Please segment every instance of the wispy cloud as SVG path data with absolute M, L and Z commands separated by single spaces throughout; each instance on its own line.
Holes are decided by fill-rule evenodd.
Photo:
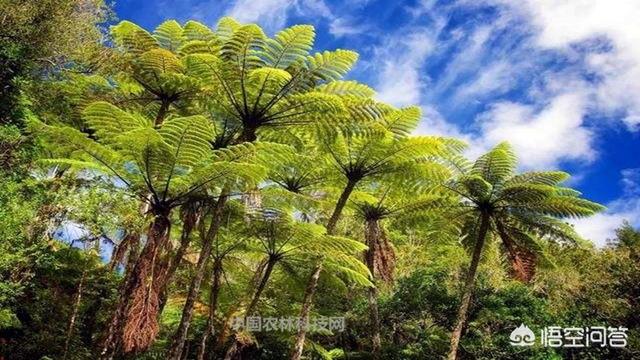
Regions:
M 593 93 L 601 111 L 611 114 L 622 114 L 621 118 L 630 130 L 637 130 L 640 125 L 640 81 L 640 46 L 640 28 L 637 24 L 640 13 L 640 2 L 625 0 L 600 1 L 596 0 L 576 0 L 568 1 L 546 0 L 497 0 L 490 2 L 499 3 L 510 8 L 516 14 L 529 22 L 536 32 L 536 44 L 541 48 L 553 49 L 568 52 L 575 52 L 584 58 L 585 71 L 595 78 L 590 89 Z
M 331 16 L 331 12 L 327 4 L 322 0 L 236 0 L 231 5 L 226 13 L 237 20 L 244 23 L 258 23 L 264 27 L 267 31 L 274 32 L 284 27 L 287 23 L 288 18 L 291 13 L 312 15 L 316 17 L 327 18 Z
M 345 17 L 335 17 L 329 24 L 329 31 L 333 36 L 337 37 L 341 37 L 351 35 L 361 34 L 367 31 L 370 28 L 365 23 L 361 22 L 357 22 L 356 20 Z
M 565 93 L 554 98 L 540 110 L 536 112 L 533 106 L 510 102 L 495 103 L 489 111 L 479 116 L 481 128 L 478 140 L 486 149 L 502 141 L 509 141 L 519 156 L 521 166 L 526 169 L 557 168 L 560 162 L 569 160 L 587 162 L 594 160 L 595 154 L 593 147 L 593 132 L 583 125 L 586 97 L 579 93 Z
M 435 46 L 433 34 L 428 28 L 415 29 L 410 33 L 401 37 L 393 36 L 387 39 L 382 46 L 378 48 L 375 56 L 382 61 L 378 66 L 380 70 L 376 83 L 379 99 L 398 106 L 417 104 L 421 102 L 421 93 L 424 83 L 422 68 L 426 59 Z
M 615 230 L 620 227 L 623 221 L 628 221 L 635 226 L 640 226 L 640 168 L 626 169 L 621 172 L 621 182 L 625 190 L 622 197 L 607 204 L 607 211 L 589 218 L 576 220 L 572 221 L 577 232 L 585 238 L 591 240 L 598 246 L 606 246 L 607 240 L 615 238 Z

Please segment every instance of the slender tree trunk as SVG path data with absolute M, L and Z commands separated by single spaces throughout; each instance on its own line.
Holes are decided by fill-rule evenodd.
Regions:
M 322 261 L 324 260 L 320 259 L 316 262 L 306 287 L 299 319 L 300 326 L 297 333 L 290 359 L 293 360 L 300 360 L 304 347 L 307 329 L 309 321 L 309 317 L 315 293 L 323 266 Z M 329 220 L 326 228 L 329 235 L 333 235 L 338 221 L 345 206 L 358 181 L 349 180 L 342 192 L 337 202 L 333 212 Z
M 249 295 L 247 294 L 251 294 L 253 289 L 257 287 L 261 279 L 268 261 L 268 258 L 259 263 L 253 275 L 251 280 L 247 286 L 245 293 L 241 300 L 230 307 L 225 314 L 224 319 L 223 326 L 217 339 L 217 347 L 223 346 L 227 338 L 231 328 L 231 322 L 234 315 L 240 313 L 248 301 Z
M 475 287 L 475 279 L 485 239 L 488 231 L 490 219 L 489 214 L 483 213 L 481 216 L 481 221 L 478 234 L 478 238 L 476 241 L 473 252 L 470 266 L 464 286 L 462 299 L 456 320 L 456 324 L 451 335 L 450 347 L 450 351 L 447 358 L 449 360 L 456 360 L 459 343 L 462 331 L 465 324 L 470 303 Z
M 87 270 L 85 269 L 82 274 L 77 290 L 72 312 L 70 319 L 65 342 L 63 359 L 66 359 L 67 357 L 71 339 L 72 338 L 81 302 L 84 285 L 86 278 L 87 274 Z
M 379 312 L 378 313 L 377 287 L 370 287 L 369 290 L 368 299 L 370 311 L 370 317 L 372 333 L 372 351 L 373 359 L 376 360 L 380 359 L 381 343 Z
M 374 279 L 379 278 L 383 281 L 388 282 L 393 281 L 393 272 L 395 264 L 395 256 L 378 218 L 366 219 L 364 237 L 368 247 L 364 255 L 366 264 Z M 368 289 L 368 297 L 370 317 L 372 350 L 373 359 L 377 360 L 380 359 L 381 343 L 381 330 L 378 308 L 377 289 L 375 286 Z
M 337 202 L 333 212 L 329 220 L 326 227 L 328 234 L 333 234 L 338 221 L 345 206 L 347 202 L 357 183 L 357 181 L 349 180 L 346 185 L 341 194 Z
M 266 287 L 266 285 L 277 262 L 275 258 L 270 257 L 267 262 L 266 266 L 260 280 L 254 293 L 251 301 L 246 310 L 246 316 L 251 316 L 255 310 L 258 303 L 260 297 L 263 291 Z M 241 350 L 242 346 L 236 341 L 234 341 L 227 351 L 225 355 L 224 359 L 227 360 L 234 358 Z
M 221 283 L 222 267 L 222 260 L 217 259 L 214 264 L 213 268 L 211 290 L 210 292 L 209 315 L 206 326 L 201 339 L 197 356 L 197 360 L 203 360 L 206 352 L 206 346 L 209 336 L 213 335 L 214 331 L 215 316 L 216 314 L 218 297 Z
M 194 306 L 198 296 L 201 283 L 204 276 L 205 268 L 211 254 L 213 242 L 222 223 L 224 207 L 227 199 L 226 191 L 223 191 L 218 200 L 212 213 L 212 219 L 196 265 L 195 274 L 192 279 L 186 301 L 183 310 L 181 320 L 173 340 L 168 359 L 175 360 L 180 360 L 182 355 L 183 350 L 192 318 Z
M 158 126 L 162 124 L 166 116 L 170 106 L 171 102 L 166 100 L 162 100 L 159 111 L 158 112 L 155 121 L 155 125 Z
M 263 291 L 266 287 L 266 285 L 278 260 L 270 258 L 267 264 L 263 275 L 251 301 L 246 311 L 247 317 L 252 315 L 258 303 L 260 297 Z

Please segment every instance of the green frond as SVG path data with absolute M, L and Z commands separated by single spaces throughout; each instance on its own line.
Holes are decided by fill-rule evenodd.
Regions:
M 235 31 L 237 31 L 242 25 L 234 19 L 230 17 L 222 17 L 217 24 L 216 30 L 216 34 L 222 41 L 226 41 L 232 37 Z
M 528 184 L 538 184 L 545 185 L 554 186 L 566 180 L 570 177 L 567 173 L 559 171 L 541 171 L 539 172 L 528 172 L 516 175 L 512 177 L 505 182 L 505 186 L 527 183 Z
M 165 49 L 157 48 L 144 52 L 137 58 L 135 63 L 138 70 L 145 75 L 150 74 L 155 75 L 169 73 L 180 73 L 184 71 L 184 66 L 182 62 L 175 54 L 170 51 Z
M 185 39 L 182 26 L 178 22 L 174 20 L 168 20 L 159 25 L 154 31 L 153 36 L 158 42 L 162 48 L 166 49 L 173 52 L 177 51 L 180 47 Z
M 296 25 L 283 30 L 276 35 L 274 39 L 266 39 L 261 54 L 261 56 L 264 61 L 265 66 L 281 69 L 287 69 L 290 64 L 301 61 L 307 56 L 313 45 L 315 34 L 313 26 L 307 25 Z
M 166 143 L 170 145 L 175 151 L 175 166 L 193 167 L 209 157 L 211 153 L 211 148 L 210 143 L 213 138 L 214 131 L 210 121 L 206 118 L 202 116 L 193 116 L 189 117 L 174 118 L 164 122 L 159 132 Z
M 126 21 L 122 21 L 111 28 L 111 34 L 116 45 L 133 54 L 140 54 L 142 53 L 158 47 L 160 45 L 155 38 L 145 30 L 132 22 Z
M 590 216 L 605 209 L 605 207 L 599 204 L 583 199 L 572 196 L 564 196 L 554 196 L 537 203 L 531 203 L 524 205 L 515 205 L 514 208 L 526 208 L 529 210 L 556 217 L 561 218 L 569 217 L 574 218 L 580 218 Z
M 128 113 L 109 103 L 100 101 L 93 103 L 86 108 L 83 113 L 83 117 L 90 128 L 95 130 L 97 138 L 106 144 L 114 143 L 118 137 L 133 130 L 141 128 L 147 128 L 151 126 L 151 122 L 147 119 L 141 116 Z
M 492 184 L 485 180 L 483 177 L 475 175 L 470 175 L 466 176 L 463 176 L 456 182 L 461 185 L 464 193 L 474 200 L 486 200 L 489 196 L 493 188 Z
M 79 170 L 95 170 L 100 172 L 104 174 L 110 174 L 110 170 L 103 165 L 97 162 L 72 159 L 64 158 L 49 158 L 45 159 L 39 159 L 38 162 L 39 163 L 47 165 L 61 165 L 66 166 L 72 169 Z
M 518 184 L 511 185 L 503 187 L 501 190 L 498 197 L 498 201 L 505 201 L 514 204 L 523 204 L 540 202 L 556 194 L 558 189 L 551 185 L 526 183 L 520 183 Z
M 342 79 L 347 72 L 353 67 L 358 58 L 358 54 L 355 52 L 347 50 L 337 50 L 333 51 L 327 51 L 310 56 L 307 56 L 306 67 L 312 76 L 316 81 L 321 81 L 328 82 Z
M 260 57 L 258 49 L 261 48 L 265 38 L 265 35 L 260 27 L 254 24 L 249 25 L 245 25 L 235 30 L 233 34 L 222 46 L 220 53 L 222 58 L 236 65 L 240 70 L 244 72 L 254 68 L 260 67 L 264 63 Z
M 516 167 L 517 161 L 516 157 L 511 147 L 508 143 L 504 142 L 495 147 L 487 153 L 478 158 L 471 169 L 471 174 L 480 176 L 490 183 L 494 185 L 501 183 L 513 175 Z
M 374 97 L 375 93 L 373 89 L 366 85 L 353 80 L 335 80 L 317 87 L 317 91 L 324 92 L 331 94 L 340 95 L 352 95 L 357 97 L 366 98 Z
M 199 40 L 191 40 L 183 42 L 182 46 L 178 49 L 178 53 L 184 56 L 192 54 L 216 54 L 220 51 L 220 46 L 217 42 L 213 41 Z
M 572 226 L 564 221 L 548 216 L 530 213 L 523 211 L 511 211 L 511 219 L 517 221 L 517 226 L 531 233 L 537 234 L 540 237 L 547 237 L 556 241 L 571 243 L 580 243 L 581 238 Z
M 371 280 L 372 276 L 367 266 L 355 257 L 342 254 L 333 254 L 332 256 L 325 258 L 324 267 L 329 272 L 335 273 L 340 276 L 345 278 L 349 282 L 365 287 L 372 287 L 374 286 Z
M 392 113 L 395 109 L 389 105 L 377 101 L 371 98 L 364 98 L 348 95 L 343 97 L 343 102 L 349 113 L 351 121 L 355 123 L 364 123 L 381 121 L 386 116 Z
M 186 40 L 193 41 L 195 40 L 208 42 L 214 40 L 216 37 L 215 33 L 207 26 L 199 22 L 192 20 L 190 20 L 185 23 L 183 30 L 183 34 Z
M 421 118 L 421 109 L 415 105 L 411 107 L 408 107 L 395 111 L 383 118 L 383 122 L 386 128 L 398 137 L 405 137 L 411 134 L 411 133 L 417 126 Z
M 281 88 L 288 82 L 290 81 L 292 77 L 290 73 L 284 70 L 270 67 L 259 67 L 261 68 L 254 69 L 249 72 L 249 78 L 252 83 L 256 84 L 257 89 L 263 87 L 275 89 L 270 92 L 275 93 Z

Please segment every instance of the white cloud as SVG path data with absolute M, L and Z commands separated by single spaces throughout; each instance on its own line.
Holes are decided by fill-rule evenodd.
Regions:
M 557 167 L 560 161 L 572 160 L 589 162 L 595 158 L 595 152 L 592 147 L 593 133 L 583 125 L 586 97 L 579 93 L 569 93 L 556 96 L 544 107 L 537 112 L 533 106 L 509 102 L 501 102 L 493 105 L 489 111 L 479 116 L 480 126 L 480 133 L 478 141 L 482 147 L 489 148 L 503 141 L 510 141 L 519 157 L 521 166 L 525 169 L 540 169 Z
M 591 240 L 599 247 L 606 245 L 606 241 L 615 237 L 615 230 L 620 227 L 624 220 L 628 221 L 635 226 L 640 226 L 640 167 L 633 169 L 626 169 L 621 172 L 621 182 L 623 186 L 624 192 L 622 197 L 607 204 L 607 211 L 588 218 L 571 221 L 574 225 L 577 232 L 584 238 Z
M 356 23 L 352 20 L 344 17 L 336 17 L 330 22 L 329 27 L 329 31 L 333 36 L 337 37 L 341 37 L 351 35 L 359 34 L 363 33 L 368 30 L 368 26 L 362 23 Z
M 284 27 L 290 12 L 293 11 L 300 14 L 311 14 L 315 17 L 319 17 L 326 18 L 332 15 L 330 10 L 323 0 L 236 0 L 227 11 L 228 15 L 243 23 L 259 23 L 268 31 L 277 31 Z
M 274 29 L 281 28 L 285 25 L 289 9 L 296 3 L 292 0 L 264 0 L 260 1 L 250 0 L 237 0 L 227 12 L 227 14 L 242 23 L 252 23 L 257 22 L 269 29 Z
M 631 169 L 626 169 L 621 171 L 622 177 L 621 181 L 625 194 L 630 195 L 636 195 L 640 196 L 640 168 L 635 168 Z
M 572 47 L 588 41 L 595 42 L 595 46 L 587 46 L 580 51 L 585 52 L 585 69 L 600 78 L 594 83 L 591 89 L 601 111 L 610 115 L 619 115 L 630 130 L 640 129 L 640 80 L 640 46 L 640 27 L 637 22 L 640 17 L 640 1 L 630 0 L 498 0 L 489 2 L 505 4 L 511 9 L 530 20 L 536 31 L 536 44 L 540 47 L 568 51 L 572 51 Z M 609 43 L 607 47 L 602 44 L 603 40 Z
M 420 103 L 422 90 L 424 86 L 424 76 L 421 70 L 428 56 L 435 46 L 435 40 L 433 32 L 426 28 L 420 28 L 406 35 L 389 37 L 375 52 L 375 58 L 383 59 L 379 65 L 381 69 L 378 77 L 376 87 L 378 91 L 377 98 L 397 106 L 411 105 Z

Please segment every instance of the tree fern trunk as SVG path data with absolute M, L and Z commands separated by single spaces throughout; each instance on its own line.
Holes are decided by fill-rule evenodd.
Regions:
M 315 292 L 322 269 L 322 261 L 318 261 L 311 275 L 306 287 L 301 311 L 299 324 L 300 328 L 299 327 L 291 357 L 291 360 L 300 360 L 304 347 L 304 344 L 306 336 L 306 328 L 309 321 L 309 316 Z
M 277 262 L 277 260 L 270 258 L 265 268 L 264 273 L 249 305 L 247 308 L 246 315 L 250 317 L 253 313 L 256 307 L 262 293 L 266 287 L 268 281 Z
M 245 315 L 250 317 L 254 312 L 259 300 L 262 293 L 266 287 L 267 283 L 277 262 L 277 260 L 273 258 L 269 258 L 269 259 L 255 291 L 252 297 L 252 299 L 246 310 Z M 243 346 L 236 341 L 235 340 L 227 351 L 225 355 L 225 359 L 231 359 L 235 356 L 241 355 L 240 353 Z
M 395 256 L 385 234 L 384 230 L 381 226 L 378 218 L 368 218 L 365 223 L 365 240 L 368 248 L 365 252 L 365 262 L 374 279 L 379 278 L 383 281 L 391 282 L 393 277 L 393 272 L 395 264 Z M 381 345 L 380 324 L 377 299 L 377 287 L 370 287 L 368 296 L 371 330 L 372 352 L 373 358 L 376 360 L 380 358 Z
M 379 315 L 378 308 L 377 289 L 374 287 L 370 287 L 369 290 L 368 299 L 370 312 L 370 316 L 372 336 L 372 356 L 374 360 L 380 359 L 381 344 L 380 325 Z
M 293 360 L 298 360 L 301 358 L 304 346 L 309 319 L 309 316 L 312 305 L 314 295 L 317 288 L 319 278 L 323 267 L 322 262 L 320 258 L 315 265 L 306 287 L 299 319 L 300 327 L 298 331 L 290 359 Z M 329 235 L 334 234 L 336 225 L 347 202 L 358 181 L 349 180 L 342 192 L 337 202 L 333 212 L 329 220 L 326 228 Z
M 193 230 L 199 221 L 199 217 L 198 210 L 194 209 L 195 210 L 189 210 L 183 214 L 183 227 L 181 235 L 180 244 L 173 257 L 169 259 L 166 272 L 163 277 L 162 281 L 162 285 L 160 293 L 160 307 L 159 312 L 161 315 L 167 300 L 167 289 L 170 282 L 177 270 L 189 246 L 191 237 L 190 237 Z
M 327 224 L 326 228 L 328 234 L 333 234 L 337 225 L 337 223 L 346 204 L 358 181 L 349 180 L 346 185 L 341 194 L 337 202 L 333 212 Z
M 456 360 L 459 343 L 462 331 L 466 321 L 468 310 L 475 286 L 475 279 L 483 247 L 489 226 L 490 218 L 488 214 L 481 214 L 481 221 L 478 234 L 478 238 L 475 243 L 470 266 L 464 286 L 463 295 L 456 320 L 456 324 L 451 335 L 450 347 L 450 351 L 448 355 L 448 360 Z
M 205 241 L 202 246 L 196 266 L 194 277 L 192 279 L 186 301 L 183 310 L 181 320 L 175 335 L 169 354 L 168 359 L 175 360 L 180 360 L 192 318 L 194 306 L 198 296 L 201 283 L 204 276 L 205 268 L 211 254 L 213 242 L 222 223 L 224 206 L 227 199 L 226 191 L 223 191 L 215 205 L 210 226 L 207 232 Z
M 66 339 L 65 341 L 63 359 L 67 358 L 69 348 L 71 340 L 75 327 L 76 320 L 78 315 L 85 283 L 87 275 L 87 270 L 85 269 L 82 274 L 77 290 L 72 312 L 69 322 Z
M 156 214 L 148 229 L 146 244 L 139 255 L 133 253 L 134 248 L 130 249 L 125 276 L 116 307 L 107 332 L 100 355 L 100 359 L 112 359 L 119 351 L 132 352 L 144 350 L 150 345 L 157 333 L 157 290 L 154 286 L 153 270 L 155 266 L 158 250 L 164 247 L 164 243 L 168 241 L 170 228 L 169 214 L 167 209 Z
M 213 267 L 212 280 L 210 295 L 209 311 L 209 315 L 205 329 L 201 338 L 200 344 L 197 356 L 197 360 L 203 360 L 206 352 L 206 345 L 210 335 L 213 335 L 214 330 L 215 316 L 216 314 L 218 297 L 221 283 L 222 267 L 221 260 L 216 260 Z

